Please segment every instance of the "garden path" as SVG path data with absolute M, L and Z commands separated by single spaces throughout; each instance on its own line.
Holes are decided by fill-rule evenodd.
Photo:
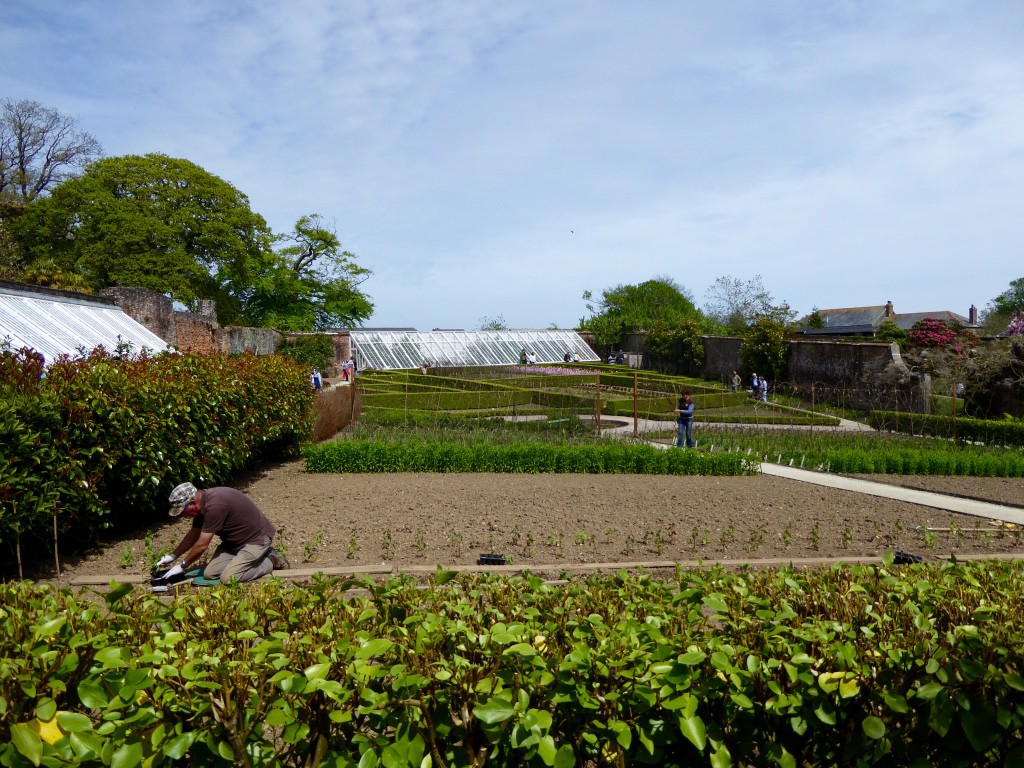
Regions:
M 1020 525 L 1024 525 L 1024 508 L 1006 506 L 989 502 L 892 485 L 868 480 L 763 462 L 759 465 L 761 473 L 796 481 L 916 504 L 922 506 Z M 838 427 L 811 427 L 811 431 L 874 431 L 871 427 L 852 421 L 842 420 Z M 617 436 L 633 435 L 634 429 L 632 419 L 624 420 L 624 426 L 603 429 L 601 434 Z M 666 422 L 642 419 L 638 419 L 637 432 L 642 433 L 666 429 Z M 760 425 L 759 428 L 786 428 L 807 430 L 805 426 L 795 427 L 784 425 Z M 663 449 L 671 448 L 670 444 L 652 441 L 648 444 Z M 703 424 L 704 428 L 713 425 Z

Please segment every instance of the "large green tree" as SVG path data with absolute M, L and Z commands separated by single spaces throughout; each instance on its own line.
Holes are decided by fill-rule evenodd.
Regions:
M 683 319 L 703 321 L 703 316 L 696 307 L 689 292 L 669 277 L 658 276 L 637 285 L 621 284 L 603 291 L 600 299 L 595 300 L 591 291 L 584 292 L 583 297 L 591 317 L 581 320 L 581 328 L 594 333 L 598 344 L 612 345 L 620 341 L 624 333 L 651 330 L 656 324 L 671 325 Z
M 94 288 L 110 286 L 137 286 L 170 293 L 172 297 L 193 308 L 199 299 L 215 299 L 221 322 L 237 322 L 241 313 L 240 288 L 248 286 L 271 251 L 273 235 L 263 218 L 250 209 L 248 198 L 229 183 L 189 161 L 156 154 L 101 159 L 88 166 L 85 173 L 56 187 L 49 196 L 33 202 L 21 217 L 10 224 L 28 263 L 51 258 L 58 266 L 81 273 Z
M 9 223 L 28 271 L 36 264 L 51 264 L 58 269 L 80 274 L 92 288 L 115 286 L 139 286 L 166 293 L 194 309 L 200 299 L 214 299 L 220 323 L 275 327 L 285 330 L 310 331 L 359 322 L 371 316 L 373 305 L 357 288 L 370 271 L 356 265 L 352 254 L 343 250 L 336 234 L 316 214 L 300 218 L 291 234 L 276 238 L 261 215 L 252 211 L 247 196 L 227 182 L 187 160 L 154 154 L 103 159 L 91 164 L 81 177 L 65 181 L 48 196 L 32 202 L 21 217 Z

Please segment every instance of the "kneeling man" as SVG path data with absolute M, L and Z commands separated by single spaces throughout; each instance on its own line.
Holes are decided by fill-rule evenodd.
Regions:
M 204 555 L 216 533 L 221 540 L 203 574 L 206 579 L 219 579 L 224 582 L 233 578 L 243 582 L 256 580 L 276 569 L 288 569 L 289 563 L 271 547 L 277 529 L 252 500 L 238 490 L 228 487 L 217 487 L 201 490 L 188 481 L 175 487 L 169 497 L 170 507 L 169 514 L 173 517 L 181 516 L 192 520 L 192 526 L 172 553 L 161 558 L 156 565 L 161 568 L 182 557 L 182 561 L 169 569 L 162 577 L 168 580 L 186 571 Z

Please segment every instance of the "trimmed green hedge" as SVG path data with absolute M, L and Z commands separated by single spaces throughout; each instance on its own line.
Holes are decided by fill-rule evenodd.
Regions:
M 757 473 L 757 465 L 736 454 L 708 454 L 691 450 L 665 450 L 646 445 L 636 445 L 618 442 L 582 446 L 535 443 L 494 444 L 485 442 L 459 443 L 448 441 L 426 441 L 413 439 L 399 443 L 388 443 L 366 440 L 348 440 L 305 446 L 304 451 L 307 471 L 343 473 L 388 472 L 607 473 L 693 475 L 736 475 Z
M 1024 447 L 1024 423 L 1019 421 L 988 420 L 958 417 L 954 421 L 950 416 L 876 410 L 869 413 L 869 422 L 877 429 L 898 432 L 914 435 L 924 435 L 951 438 L 955 435 L 958 440 L 994 445 L 1017 447 Z
M 503 408 L 531 403 L 532 397 L 530 391 L 509 389 L 502 391 L 450 391 L 438 390 L 418 392 L 400 392 L 384 393 L 364 392 L 362 400 L 364 407 L 385 408 L 398 408 L 405 407 L 417 410 L 455 410 L 497 408 Z
M 0 445 L 4 445 L 0 473 L 0 542 L 13 546 L 16 541 L 52 540 L 54 525 L 60 533 L 83 542 L 94 538 L 97 531 L 119 518 L 134 524 L 166 517 L 166 495 L 175 484 L 187 479 L 204 486 L 217 485 L 264 454 L 294 451 L 311 430 L 313 395 L 305 366 L 282 357 L 167 355 L 126 359 L 97 352 L 82 360 L 56 360 L 41 379 L 35 352 L 0 353 Z
M 692 395 L 695 405 L 695 413 L 698 419 L 702 418 L 703 412 L 742 404 L 748 401 L 749 397 L 742 393 L 735 393 L 718 391 L 713 393 Z M 678 397 L 666 396 L 638 398 L 635 405 L 641 414 L 672 414 L 678 403 Z M 634 406 L 632 398 L 623 398 L 617 395 L 615 399 L 601 400 L 606 413 L 619 415 L 632 415 Z
M 24 582 L 0 585 L 0 765 L 200 765 L 368 767 L 565 766 L 1020 766 L 1024 760 L 1024 604 L 1020 588 L 1024 566 L 1016 561 L 930 566 L 892 566 L 727 573 L 720 569 L 681 571 L 667 583 L 623 574 L 554 586 L 531 577 L 475 577 L 438 571 L 426 586 L 406 578 L 341 582 L 318 579 L 304 588 L 272 580 L 251 586 L 198 589 L 169 601 L 130 586 L 115 586 L 104 599 Z

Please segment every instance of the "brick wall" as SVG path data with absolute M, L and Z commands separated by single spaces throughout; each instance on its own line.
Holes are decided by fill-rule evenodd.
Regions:
M 147 289 L 135 287 L 112 287 L 99 290 L 99 294 L 111 299 L 128 315 L 172 346 L 178 346 L 175 317 L 171 299 L 157 292 Z
M 213 300 L 200 300 L 198 312 L 176 311 L 170 298 L 156 291 L 134 287 L 116 287 L 101 290 L 100 294 L 111 299 L 130 316 L 172 346 L 184 352 L 209 353 L 222 352 L 230 354 L 249 352 L 259 355 L 269 354 L 275 351 L 281 335 L 272 329 L 232 326 L 221 328 L 216 319 L 216 306 Z

